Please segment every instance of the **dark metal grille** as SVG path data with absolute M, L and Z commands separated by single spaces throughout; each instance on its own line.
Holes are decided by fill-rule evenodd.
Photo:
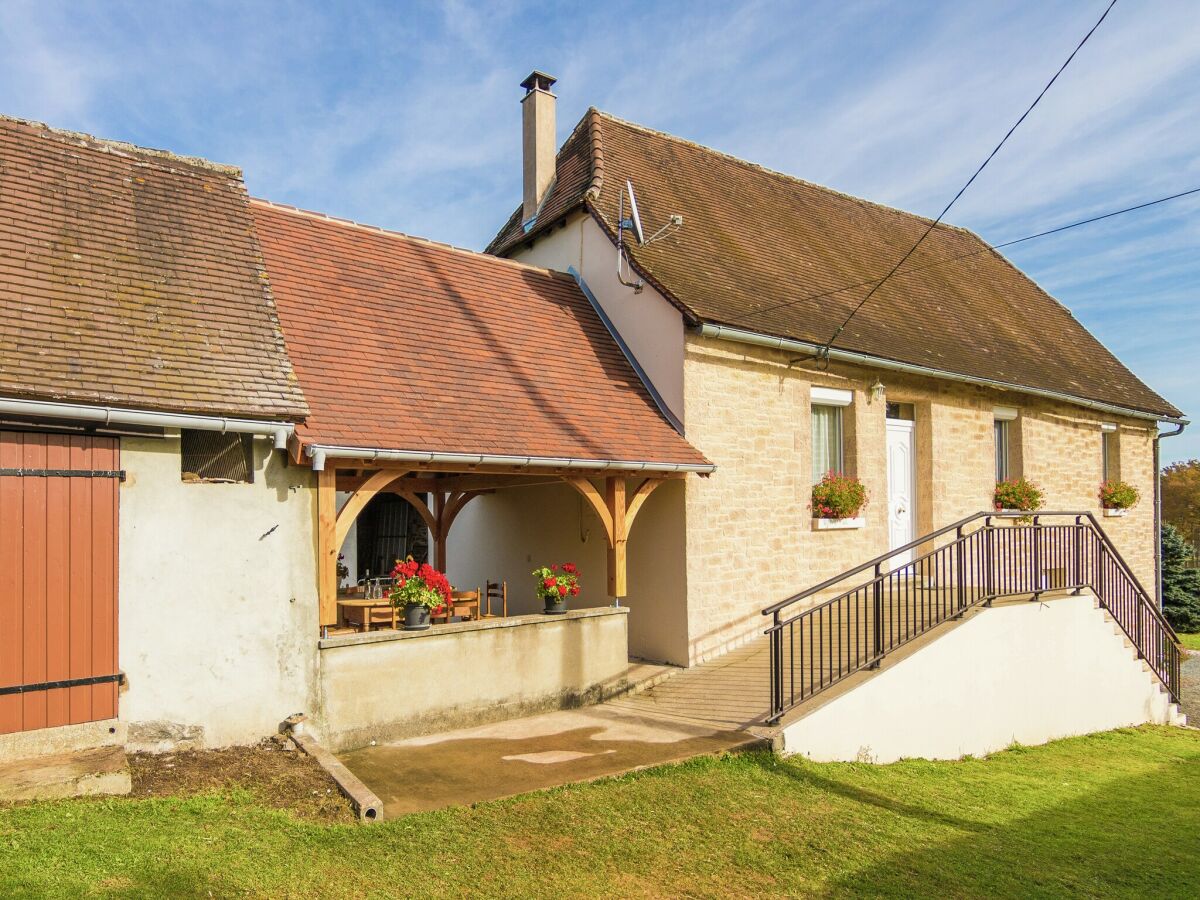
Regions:
M 1091 513 L 1066 512 L 1011 519 L 982 512 L 918 539 L 763 610 L 774 622 L 766 631 L 770 644 L 770 722 L 777 722 L 784 713 L 858 671 L 877 666 L 886 655 L 976 605 L 988 605 L 999 597 L 1028 595 L 1035 600 L 1048 590 L 1092 591 L 1178 703 L 1180 651 L 1178 638 Z M 911 562 L 889 569 L 890 559 L 911 550 L 919 555 Z M 831 593 L 833 597 L 800 610 L 801 604 Z
M 253 481 L 253 437 L 248 434 L 226 433 L 185 429 L 181 431 L 181 472 L 184 479 L 223 482 L 243 482 L 248 483 Z

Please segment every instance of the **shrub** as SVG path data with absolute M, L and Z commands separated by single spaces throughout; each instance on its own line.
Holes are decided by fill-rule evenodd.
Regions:
M 1140 501 L 1140 494 L 1136 488 L 1122 481 L 1109 481 L 1101 484 L 1099 490 L 1099 499 L 1103 509 L 1123 510 L 1133 508 Z
M 1179 632 L 1188 633 L 1200 632 L 1200 570 L 1185 568 L 1185 562 L 1192 554 L 1192 548 L 1173 525 L 1163 523 L 1161 552 L 1163 605 L 1162 610 L 1169 623 Z
M 856 517 L 869 500 L 866 488 L 856 477 L 844 475 L 840 473 L 829 472 L 813 487 L 811 509 L 815 518 L 830 519 L 843 519 Z
M 994 492 L 993 502 L 996 510 L 1010 510 L 1035 511 L 1041 508 L 1043 504 L 1043 490 L 1025 477 L 1008 479 L 997 483 Z

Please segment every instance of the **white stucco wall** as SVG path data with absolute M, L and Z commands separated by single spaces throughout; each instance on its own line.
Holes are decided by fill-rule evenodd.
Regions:
M 684 422 L 684 371 L 685 329 L 681 313 L 651 286 L 646 285 L 639 294 L 616 279 L 616 247 L 589 214 L 577 214 L 564 225 L 536 239 L 532 248 L 519 247 L 511 254 L 512 258 L 531 264 L 562 271 L 574 267 L 604 310 L 672 414 Z
M 1016 743 L 1034 745 L 1058 738 L 1147 723 L 1179 723 L 1178 713 L 1154 675 L 1146 670 L 1111 621 L 1088 594 L 1038 603 L 1020 602 L 983 610 L 928 644 L 782 729 L 783 752 L 823 761 L 867 761 L 885 763 L 904 758 L 952 759 L 995 752 Z
M 130 746 L 161 746 L 184 739 L 206 747 L 248 743 L 275 732 L 283 717 L 310 709 L 316 681 L 315 493 L 311 471 L 286 465 L 285 457 L 262 438 L 255 441 L 255 484 L 184 483 L 181 479 L 178 437 L 162 439 L 122 438 L 121 455 L 127 478 L 120 491 L 119 573 L 120 661 L 129 683 L 120 696 L 120 718 L 129 725 Z
M 594 512 L 574 489 L 562 483 L 504 490 L 472 500 L 457 517 L 448 541 L 449 578 L 458 589 L 482 588 L 487 580 L 508 580 L 510 614 L 533 613 L 542 607 L 535 595 L 531 571 L 536 565 L 573 561 L 583 570 L 581 595 L 570 600 L 572 608 L 607 606 L 613 601 L 607 595 L 607 547 L 602 526 Z M 629 609 L 629 653 L 640 658 L 683 664 L 687 663 L 686 573 L 682 482 L 674 481 L 660 486 L 644 505 L 630 532 L 627 548 L 628 596 L 620 602 Z

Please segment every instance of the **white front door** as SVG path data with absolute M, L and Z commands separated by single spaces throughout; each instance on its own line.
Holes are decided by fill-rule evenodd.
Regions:
M 912 541 L 916 537 L 914 421 L 887 419 L 887 434 L 888 518 L 890 548 L 899 547 Z M 912 562 L 913 554 L 910 550 L 891 558 L 891 564 L 893 568 Z

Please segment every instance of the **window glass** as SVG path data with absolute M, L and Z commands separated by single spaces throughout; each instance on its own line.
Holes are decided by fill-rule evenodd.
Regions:
M 843 449 L 843 409 L 839 407 L 816 405 L 812 407 L 812 475 L 814 484 L 818 482 L 829 472 L 842 472 L 844 468 Z
M 1008 479 L 1010 474 L 1009 433 L 1010 422 L 1006 420 L 996 420 L 994 424 L 995 434 L 995 477 L 998 482 Z
M 1106 482 L 1119 480 L 1119 454 L 1118 431 L 1105 431 L 1102 435 L 1102 462 L 1103 480 Z

